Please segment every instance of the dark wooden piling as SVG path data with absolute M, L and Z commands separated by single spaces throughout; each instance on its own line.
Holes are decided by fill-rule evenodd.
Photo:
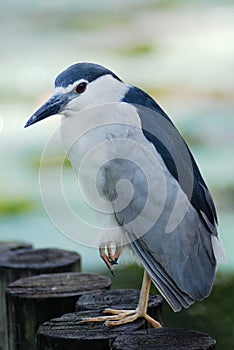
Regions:
M 151 329 L 143 331 L 138 331 L 130 334 L 121 335 L 116 338 L 112 346 L 111 350 L 140 350 L 144 349 L 157 350 L 204 350 L 208 349 L 211 350 L 215 349 L 216 341 L 207 334 L 191 330 L 186 329 L 170 328 L 162 328 L 160 329 Z
M 93 289 L 98 290 L 110 288 L 111 282 L 109 278 L 95 274 L 81 273 L 58 273 L 56 274 L 51 274 L 35 276 L 18 280 L 10 284 L 6 291 L 8 316 L 8 346 L 9 350 L 16 350 L 35 349 L 35 336 L 38 326 L 42 323 L 53 318 L 75 310 L 75 304 L 78 298 L 83 294 Z
M 4 336 L 3 333 L 4 332 L 3 323 L 5 323 L 6 316 L 5 299 L 5 290 L 7 281 L 2 281 L 2 273 L 0 270 L 0 321 L 0 350 L 4 349 L 3 348 L 3 341 L 2 341 Z M 10 251 L 14 251 L 22 249 L 27 249 L 32 248 L 32 245 L 24 242 L 14 241 L 0 241 L 0 256 L 2 256 L 5 254 L 9 253 Z
M 7 335 L 6 312 L 5 290 L 10 283 L 20 278 L 45 273 L 50 273 L 63 272 L 67 271 L 72 272 L 80 271 L 80 255 L 74 252 L 57 249 L 18 249 L 20 250 L 9 251 L 6 253 L 0 255 L 0 317 L 3 321 L 0 325 L 0 350 L 7 350 Z
M 77 301 L 76 306 L 76 311 L 85 311 L 92 310 L 101 311 L 107 308 L 111 308 L 119 310 L 122 309 L 128 309 L 126 310 L 136 309 L 140 294 L 140 290 L 126 289 L 117 289 L 115 290 L 110 290 L 99 292 L 91 292 L 84 295 Z M 162 310 L 163 298 L 159 295 L 151 296 L 150 294 L 148 305 L 148 309 L 147 311 L 149 315 L 162 324 Z
M 87 312 L 72 313 L 64 315 L 62 317 L 55 319 L 49 321 L 40 326 L 37 333 L 36 348 L 38 350 L 50 350 L 54 349 L 59 350 L 107 350 L 111 349 L 111 345 L 116 337 L 121 334 L 135 331 L 144 327 L 144 321 L 140 319 L 132 323 L 109 328 L 104 327 L 102 322 L 80 323 L 83 317 L 92 317 L 101 316 L 103 313 L 96 311 L 85 311 Z
M 2 254 L 8 251 L 12 251 L 22 249 L 32 248 L 32 245 L 28 243 L 24 242 L 16 241 L 0 241 L 0 254 Z

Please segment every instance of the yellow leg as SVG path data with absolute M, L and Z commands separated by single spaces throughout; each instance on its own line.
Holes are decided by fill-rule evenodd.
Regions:
M 154 328 L 159 328 L 161 327 L 160 323 L 155 320 L 149 316 L 146 312 L 147 312 L 147 308 L 149 296 L 149 293 L 151 281 L 150 277 L 146 271 L 144 271 L 144 275 L 141 289 L 139 301 L 136 310 L 125 310 L 105 309 L 104 312 L 112 315 L 98 317 L 94 318 L 84 318 L 81 322 L 105 322 L 106 327 L 120 325 L 132 322 L 141 317 L 145 318 Z

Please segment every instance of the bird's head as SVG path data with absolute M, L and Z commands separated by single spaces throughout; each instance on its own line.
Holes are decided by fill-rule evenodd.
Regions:
M 91 63 L 78 63 L 69 67 L 58 75 L 55 81 L 55 94 L 37 110 L 26 123 L 25 127 L 27 127 L 50 116 L 57 114 L 62 114 L 68 117 L 81 110 L 97 105 L 121 101 L 125 95 L 129 88 L 129 86 L 122 81 L 112 72 L 103 66 Z

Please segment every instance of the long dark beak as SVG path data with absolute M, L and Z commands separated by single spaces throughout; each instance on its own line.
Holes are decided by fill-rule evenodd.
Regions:
M 46 118 L 53 115 L 57 114 L 61 111 L 62 111 L 65 105 L 69 102 L 69 98 L 68 95 L 64 94 L 57 94 L 55 95 L 54 95 L 44 104 L 33 114 L 27 122 L 25 126 L 25 128 Z

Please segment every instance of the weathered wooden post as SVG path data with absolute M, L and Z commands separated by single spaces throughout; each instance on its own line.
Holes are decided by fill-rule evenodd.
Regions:
M 59 318 L 48 321 L 43 324 L 38 328 L 36 342 L 37 345 L 36 350 L 78 350 L 140 350 L 144 349 L 165 350 L 214 350 L 216 341 L 207 334 L 187 329 L 166 328 L 154 329 L 145 329 L 146 325 L 144 319 L 139 319 L 132 323 L 116 327 L 105 328 L 103 322 L 81 323 L 82 318 L 99 316 L 103 315 L 102 311 L 105 307 L 124 308 L 128 309 L 134 307 L 138 298 L 138 291 L 126 290 L 112 290 L 114 291 L 90 292 L 80 297 L 76 305 L 77 310 L 92 308 L 88 311 L 82 311 L 66 314 Z M 152 312 L 151 315 L 155 315 L 155 307 L 156 301 L 151 298 L 149 304 L 148 313 Z M 123 292 L 125 292 L 130 296 L 124 296 Z M 161 302 L 160 297 L 157 302 Z M 129 299 L 129 304 L 126 303 Z
M 20 278 L 45 273 L 50 273 L 70 271 L 71 272 L 80 271 L 80 255 L 74 252 L 57 249 L 18 249 L 20 250 L 10 251 L 0 255 L 0 317 L 3 321 L 0 325 L 0 350 L 7 350 L 7 335 L 6 312 L 5 290 L 10 283 Z
M 113 350 L 140 350 L 144 349 L 161 350 L 167 349 L 168 350 L 214 350 L 216 342 L 215 339 L 211 338 L 208 334 L 199 332 L 193 330 L 174 328 L 161 328 L 159 329 L 151 329 L 142 331 L 138 331 L 118 336 L 115 340 L 111 348 Z
M 3 284 L 2 277 L 2 273 L 0 269 L 0 350 L 4 349 L 3 348 L 3 343 L 2 343 L 4 335 L 3 334 L 3 323 L 5 323 L 6 316 L 5 297 L 5 290 L 6 286 L 4 285 Z M 15 251 L 21 249 L 25 249 L 32 248 L 32 245 L 28 243 L 16 241 L 0 241 L 0 257 L 4 254 L 9 253 L 9 251 Z
M 101 311 L 106 308 L 121 309 L 126 309 L 128 310 L 137 308 L 137 303 L 139 299 L 140 294 L 140 290 L 126 289 L 117 289 L 115 290 L 109 290 L 98 292 L 97 291 L 88 293 L 80 297 L 76 304 L 76 311 Z M 162 312 L 163 298 L 159 295 L 152 296 L 150 295 L 148 304 L 148 308 L 147 313 L 152 317 L 162 324 Z
M 135 331 L 144 327 L 144 319 L 139 319 L 133 323 L 123 325 L 109 328 L 104 327 L 102 322 L 88 323 L 81 323 L 82 318 L 87 317 L 92 317 L 101 316 L 103 313 L 96 311 L 87 311 L 83 312 L 66 314 L 59 318 L 51 320 L 40 326 L 37 333 L 36 348 L 38 350 L 82 350 L 107 350 L 111 349 L 111 345 L 116 337 L 121 334 Z
M 0 241 L 0 254 L 2 254 L 7 251 L 12 251 L 21 249 L 32 248 L 32 245 L 28 243 L 17 241 Z
M 75 305 L 78 298 L 83 294 L 91 290 L 101 290 L 110 288 L 111 282 L 109 278 L 95 274 L 81 273 L 57 273 L 30 277 L 18 280 L 10 284 L 6 291 L 8 318 L 8 344 L 9 350 L 16 350 L 35 349 L 35 337 L 38 326 L 44 322 L 52 318 L 61 316 L 66 313 L 75 311 Z

